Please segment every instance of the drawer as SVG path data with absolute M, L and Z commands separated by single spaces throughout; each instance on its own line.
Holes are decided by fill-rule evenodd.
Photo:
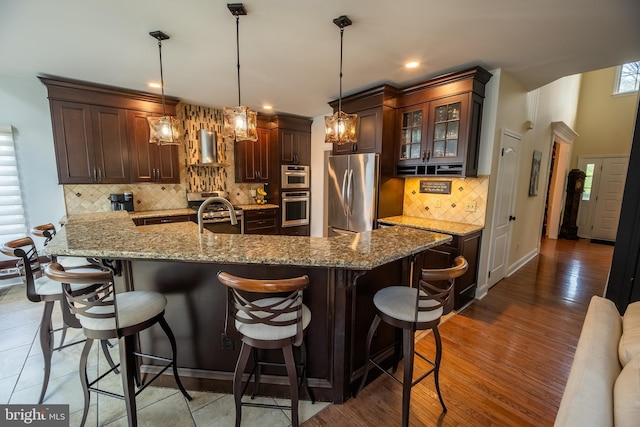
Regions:
M 277 230 L 277 224 L 276 217 L 274 216 L 271 218 L 265 218 L 249 220 L 245 220 L 245 234 L 264 234 L 275 233 Z
M 143 225 L 151 225 L 169 223 L 195 221 L 195 215 L 177 215 L 173 216 L 158 217 L 142 218 L 138 218 L 134 219 L 134 223 L 138 226 Z
M 258 220 L 268 218 L 277 218 L 277 208 L 268 208 L 270 209 L 247 210 L 243 211 L 244 216 L 246 221 Z

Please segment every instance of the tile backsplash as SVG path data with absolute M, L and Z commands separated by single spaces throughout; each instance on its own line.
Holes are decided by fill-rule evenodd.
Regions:
M 87 213 L 105 211 L 109 211 L 111 207 L 108 197 L 112 193 L 132 192 L 134 196 L 134 209 L 138 211 L 186 208 L 186 192 L 199 191 L 223 190 L 228 191 L 233 204 L 248 204 L 253 201 L 249 190 L 259 188 L 259 184 L 249 184 L 235 183 L 234 158 L 234 140 L 221 137 L 223 119 L 222 110 L 182 103 L 176 106 L 176 114 L 181 123 L 184 139 L 179 148 L 179 157 L 181 182 L 177 184 L 149 184 L 145 183 L 114 185 L 103 184 L 97 185 L 63 185 L 67 214 Z M 218 162 L 225 164 L 225 167 L 212 167 L 192 166 L 200 157 L 200 148 L 199 133 L 200 129 L 214 130 L 218 136 L 217 142 Z
M 483 226 L 485 221 L 489 176 L 480 176 L 476 178 L 410 178 L 405 179 L 403 206 L 403 214 L 408 216 L 464 223 Z M 451 181 L 451 194 L 442 194 L 420 193 L 420 180 L 445 181 Z M 476 202 L 475 211 L 471 212 L 467 211 L 468 202 Z

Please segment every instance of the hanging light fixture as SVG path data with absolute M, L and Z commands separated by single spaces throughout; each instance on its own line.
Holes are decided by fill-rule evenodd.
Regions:
M 232 4 L 227 4 L 228 9 L 236 18 L 237 75 L 238 89 L 238 107 L 223 107 L 223 113 L 224 119 L 223 136 L 232 138 L 236 141 L 241 141 L 245 140 L 252 141 L 257 141 L 257 113 L 251 110 L 247 107 L 241 105 L 240 86 L 240 71 L 239 48 L 239 16 L 248 14 L 247 13 L 242 3 L 236 3 Z
M 180 135 L 179 130 L 179 121 L 175 117 L 167 115 L 165 110 L 164 82 L 163 77 L 162 54 L 162 40 L 168 40 L 170 37 L 161 31 L 155 31 L 148 33 L 153 37 L 158 40 L 159 55 L 160 63 L 160 73 L 161 81 L 160 85 L 162 96 L 162 117 L 147 117 L 150 128 L 150 137 L 149 142 L 161 145 L 176 145 L 180 143 L 179 140 Z
M 325 143 L 334 143 L 339 145 L 357 142 L 356 131 L 357 115 L 344 113 L 342 110 L 341 97 L 342 99 L 342 80 L 343 38 L 344 28 L 352 24 L 352 22 L 347 16 L 343 15 L 333 20 L 334 24 L 340 28 L 340 86 L 338 110 L 332 116 L 325 116 L 325 126 L 326 130 L 325 139 Z

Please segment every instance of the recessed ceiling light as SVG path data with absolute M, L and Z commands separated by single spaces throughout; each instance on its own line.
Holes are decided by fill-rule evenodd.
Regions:
M 265 104 L 264 106 L 263 104 L 263 109 L 267 110 L 271 110 L 273 107 L 271 105 Z
M 410 61 L 412 62 L 407 62 L 405 65 L 405 67 L 410 69 L 415 68 L 417 68 L 420 64 L 419 62 L 415 61 Z
M 151 82 L 153 83 L 149 83 L 148 86 L 152 88 L 161 88 L 161 84 L 159 83 Z

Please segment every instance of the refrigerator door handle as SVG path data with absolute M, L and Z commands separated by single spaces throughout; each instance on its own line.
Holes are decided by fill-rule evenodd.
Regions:
M 347 192 L 346 188 L 347 182 L 348 170 L 345 170 L 343 175 L 342 186 L 341 196 L 342 200 L 341 199 L 343 211 L 346 217 L 347 213 L 347 209 L 348 203 L 346 199 L 347 195 L 346 192 Z
M 348 214 L 350 215 L 352 214 L 353 202 L 353 169 L 349 169 L 349 175 L 347 188 L 348 198 Z

